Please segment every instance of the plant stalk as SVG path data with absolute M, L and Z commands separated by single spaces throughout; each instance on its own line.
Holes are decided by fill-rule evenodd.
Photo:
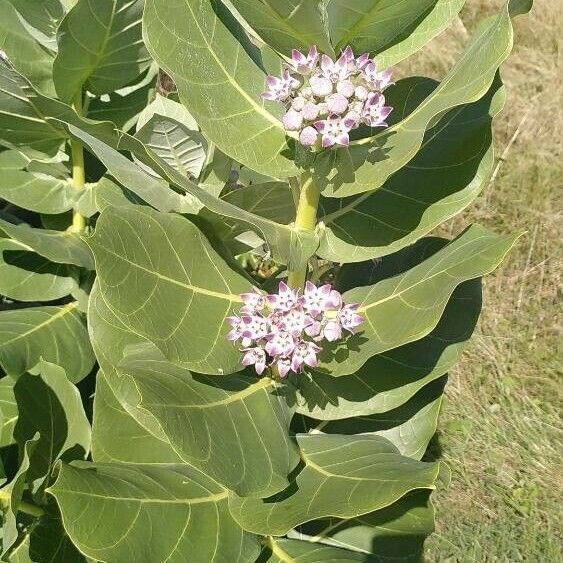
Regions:
M 44 514 L 44 510 L 38 506 L 24 501 L 20 501 L 18 505 L 18 510 L 27 514 L 31 516 L 38 517 L 42 516 Z M 0 505 L 4 508 L 8 507 L 10 502 L 11 494 L 10 492 L 3 490 L 5 491 L 0 491 Z
M 70 144 L 71 148 L 72 170 L 72 183 L 74 188 L 80 193 L 85 187 L 85 177 L 84 150 L 82 144 L 75 139 L 71 139 Z M 84 232 L 86 225 L 86 218 L 75 209 L 73 212 L 72 230 L 76 232 Z M 73 107 L 78 114 L 82 116 L 83 107 L 82 90 L 80 89 L 75 98 L 73 103 Z
M 314 183 L 312 176 L 308 173 L 303 173 L 301 180 L 301 186 L 296 215 L 295 226 L 297 230 L 304 231 L 315 232 L 317 213 L 320 196 L 320 191 Z M 288 274 L 288 285 L 292 288 L 303 288 L 307 275 L 307 263 L 300 269 L 290 270 Z

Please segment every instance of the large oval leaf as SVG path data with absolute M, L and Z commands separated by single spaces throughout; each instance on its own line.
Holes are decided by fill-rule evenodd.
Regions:
M 132 331 L 151 341 L 171 360 L 185 362 L 188 368 L 205 373 L 230 373 L 240 368 L 240 352 L 225 338 L 229 328 L 225 320 L 240 301 L 239 294 L 249 289 L 251 283 L 233 270 L 214 250 L 199 230 L 188 220 L 178 215 L 159 213 L 148 208 L 130 207 L 108 208 L 100 215 L 95 233 L 88 241 L 95 257 L 100 289 L 108 305 Z
M 267 499 L 242 498 L 231 494 L 229 500 L 230 511 L 244 529 L 266 535 L 283 535 L 299 524 L 328 516 L 346 518 L 359 516 L 388 506 L 410 491 L 420 488 L 434 489 L 439 467 L 434 463 L 423 463 L 401 456 L 393 445 L 385 439 L 377 436 L 358 436 L 351 440 L 348 436 L 330 435 L 299 434 L 297 438 L 304 466 L 300 473 L 296 476 L 295 483 L 275 497 Z
M 473 225 L 443 249 L 410 270 L 370 286 L 356 288 L 344 293 L 345 302 L 361 304 L 359 311 L 367 318 L 361 329 L 344 343 L 322 352 L 320 367 L 321 371 L 341 375 L 353 373 L 371 357 L 424 337 L 436 326 L 453 291 L 460 283 L 489 273 L 497 267 L 520 235 L 496 235 L 479 226 Z
M 61 366 L 71 381 L 79 381 L 91 371 L 94 363 L 94 357 L 82 315 L 77 311 L 77 303 L 73 302 L 63 306 L 53 306 L 35 307 L 0 312 L 0 365 L 9 376 L 17 377 L 35 366 L 41 359 Z
M 366 260 L 391 253 L 415 241 L 463 209 L 475 199 L 490 176 L 494 162 L 491 129 L 492 118 L 501 110 L 505 95 L 498 75 L 487 95 L 477 102 L 451 111 L 427 132 L 421 149 L 412 161 L 390 178 L 379 190 L 343 200 L 327 199 L 323 201 L 324 211 L 320 218 L 325 226 L 317 253 L 324 258 L 339 262 L 353 262 Z
M 142 41 L 141 22 L 144 0 L 79 0 L 64 18 L 58 30 L 58 53 L 54 62 L 53 74 L 58 97 L 65 102 L 70 102 L 83 87 L 97 95 L 110 93 L 130 83 L 150 66 L 150 58 Z
M 113 561 L 167 561 L 171 563 L 208 563 L 213 560 L 245 563 L 256 560 L 259 550 L 257 539 L 246 533 L 232 520 L 227 507 L 227 492 L 206 476 L 188 466 L 162 466 L 115 464 L 84 464 L 79 467 L 63 464 L 56 482 L 48 491 L 54 495 L 61 510 L 64 525 L 74 544 L 84 553 L 96 560 Z
M 289 425 L 293 412 L 283 391 L 273 380 L 240 374 L 224 377 L 210 377 L 194 374 L 155 355 L 141 353 L 127 357 L 122 364 L 122 372 L 131 377 L 140 395 L 139 409 L 154 416 L 174 450 L 188 463 L 240 495 L 269 496 L 288 486 L 287 476 L 297 464 L 299 456 L 289 437 Z
M 421 146 L 426 129 L 438 117 L 452 108 L 478 100 L 487 92 L 495 77 L 498 67 L 508 56 L 512 47 L 513 32 L 507 5 L 498 16 L 480 29 L 458 61 L 441 83 L 409 116 L 395 125 L 374 136 L 352 143 L 350 147 L 320 153 L 315 162 L 315 175 L 317 183 L 324 188 L 323 194 L 330 197 L 345 197 L 379 188 L 395 172 L 410 161 L 416 154 Z
M 199 0 L 147 0 L 143 20 L 144 38 L 151 54 L 173 79 L 178 89 L 181 100 L 196 119 L 205 135 L 225 153 L 247 166 L 272 177 L 281 178 L 297 175 L 297 169 L 288 156 L 289 149 L 280 119 L 282 108 L 274 104 L 265 105 L 260 95 L 264 88 L 265 73 L 260 51 L 248 41 L 244 32 L 238 23 L 219 1 Z

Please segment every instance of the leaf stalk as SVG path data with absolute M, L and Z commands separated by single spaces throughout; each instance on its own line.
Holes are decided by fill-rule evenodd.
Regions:
M 78 194 L 85 188 L 85 176 L 84 153 L 83 145 L 75 139 L 71 139 L 70 144 L 71 148 L 72 170 L 72 181 L 73 187 L 77 190 Z M 86 225 L 86 218 L 75 209 L 73 210 L 72 230 L 76 232 L 84 232 Z M 75 98 L 73 103 L 73 107 L 78 115 L 82 115 L 83 107 L 82 90 L 80 89 Z

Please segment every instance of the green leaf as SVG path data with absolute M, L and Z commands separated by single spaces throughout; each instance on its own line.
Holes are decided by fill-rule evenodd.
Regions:
M 100 371 L 97 376 L 96 383 L 96 392 L 94 400 L 94 415 L 92 429 L 92 457 L 95 462 L 114 462 L 148 464 L 169 464 L 182 463 L 181 459 L 171 446 L 169 442 L 159 439 L 148 431 L 127 412 L 115 395 L 107 380 L 116 376 L 106 376 Z
M 310 522 L 301 526 L 297 532 L 291 532 L 290 537 L 312 541 L 315 545 L 324 544 L 351 550 L 361 553 L 375 556 L 374 561 L 418 563 L 422 560 L 424 543 L 425 538 L 434 531 L 434 512 L 430 499 L 429 490 L 419 490 L 408 494 L 395 503 L 388 507 L 369 514 L 347 520 L 332 518 Z
M 42 359 L 51 363 L 55 363 L 64 369 L 69 379 L 74 382 L 79 381 L 91 371 L 95 361 L 82 316 L 77 310 L 77 303 L 73 302 L 62 306 L 46 306 L 4 311 L 0 311 L 0 364 L 7 374 L 16 378 L 32 368 Z
M 41 375 L 22 374 L 14 386 L 14 393 L 20 414 L 14 430 L 14 438 L 21 447 L 39 432 L 39 440 L 30 458 L 30 465 L 26 477 L 32 492 L 42 495 L 44 486 L 49 478 L 55 461 L 66 454 L 72 459 L 85 459 L 90 450 L 90 425 L 85 413 L 79 391 L 69 380 L 64 370 L 56 365 L 41 361 L 36 369 Z
M 58 30 L 58 42 L 59 50 L 54 62 L 53 72 L 57 94 L 62 101 L 70 102 L 83 87 L 94 94 L 99 95 L 110 93 L 130 83 L 149 67 L 151 61 L 142 40 L 141 22 L 144 0 L 79 0 L 65 17 Z
M 33 211 L 49 214 L 58 214 L 72 209 L 76 196 L 76 191 L 72 186 L 69 180 L 60 179 L 42 174 L 33 174 L 28 172 L 15 170 L 3 170 L 0 186 L 0 197 L 19 207 Z
M 357 262 L 388 254 L 412 243 L 469 205 L 478 195 L 492 172 L 494 161 L 491 130 L 492 119 L 501 109 L 504 102 L 504 90 L 498 75 L 487 95 L 477 102 L 451 111 L 433 127 L 427 131 L 421 150 L 407 165 L 391 177 L 379 190 L 343 200 L 323 199 L 324 212 L 319 217 L 327 228 L 323 231 L 317 255 L 338 262 Z M 406 84 L 411 83 L 414 90 L 420 84 L 419 79 L 407 79 L 400 88 L 411 91 Z
M 0 49 L 4 51 L 13 66 L 30 80 L 43 92 L 48 95 L 54 95 L 55 91 L 53 80 L 53 53 L 45 48 L 29 33 L 24 20 L 9 0 L 0 0 Z
M 147 124 L 153 116 L 157 115 L 170 118 L 183 124 L 186 128 L 194 131 L 198 131 L 199 127 L 196 121 L 183 105 L 171 99 L 164 97 L 157 92 L 153 101 L 148 105 L 144 109 L 139 116 L 137 127 L 137 131 Z
M 289 436 L 289 425 L 294 411 L 288 407 L 284 389 L 268 378 L 257 379 L 252 375 L 236 375 L 224 377 L 210 377 L 194 374 L 155 355 L 140 353 L 126 358 L 122 365 L 122 372 L 131 377 L 140 395 L 139 410 L 148 412 L 156 419 L 173 448 L 185 462 L 197 468 L 216 481 L 241 495 L 270 496 L 288 485 L 287 476 L 295 467 L 300 458 Z
M 27 0 L 9 0 L 21 16 L 25 22 L 35 30 L 38 40 L 41 35 L 44 37 L 43 45 L 56 51 L 57 45 L 54 39 L 59 24 L 65 13 L 65 9 L 62 3 L 58 0 L 42 0 L 38 2 L 30 2 Z
M 198 178 L 201 172 L 206 159 L 206 152 L 208 148 L 208 142 L 198 130 L 189 127 L 189 121 L 185 119 L 179 121 L 170 116 L 156 113 L 136 132 L 135 137 L 148 146 L 156 156 L 162 159 L 184 176 Z
M 507 57 L 512 47 L 513 32 L 507 5 L 499 16 L 479 31 L 461 57 L 437 88 L 412 112 L 405 119 L 372 137 L 365 138 L 353 143 L 347 148 L 322 152 L 317 157 L 314 170 L 316 181 L 324 188 L 323 195 L 330 197 L 345 197 L 379 188 L 395 172 L 410 161 L 420 149 L 426 129 L 440 116 L 455 107 L 478 100 L 487 92 L 495 77 L 498 67 Z
M 299 49 L 307 52 L 311 46 L 316 45 L 321 52 L 333 54 L 333 49 L 330 43 L 325 23 L 327 17 L 324 0 L 301 2 L 294 0 L 231 0 L 231 3 L 242 16 L 267 44 L 287 56 L 291 56 L 292 49 Z
M 301 374 L 296 382 L 299 397 L 297 412 L 319 420 L 333 420 L 384 413 L 400 407 L 427 384 L 442 376 L 455 364 L 466 347 L 478 319 L 481 308 L 481 285 L 479 279 L 461 284 L 453 293 L 440 320 L 434 330 L 424 338 L 370 358 L 355 374 L 339 377 L 314 371 L 309 376 Z
M 295 437 L 300 447 L 304 467 L 287 490 L 269 499 L 241 498 L 231 493 L 229 500 L 229 507 L 234 518 L 246 530 L 265 535 L 283 535 L 296 526 L 308 521 L 331 516 L 342 518 L 356 517 L 388 506 L 410 491 L 421 488 L 434 489 L 439 468 L 437 464 L 420 462 L 401 456 L 393 445 L 385 439 L 377 436 L 357 436 L 352 440 L 348 436 L 300 434 Z
M 384 437 L 394 444 L 402 455 L 420 460 L 426 451 L 429 443 L 436 430 L 442 401 L 442 393 L 446 381 L 441 379 L 431 383 L 418 392 L 414 397 L 399 407 L 384 413 L 332 421 L 326 421 L 319 423 L 312 421 L 304 421 L 304 431 L 312 431 L 330 434 L 348 435 L 352 437 L 359 434 L 364 435 L 375 435 Z
M 269 563 L 286 563 L 290 562 L 309 563 L 340 563 L 365 562 L 365 558 L 363 554 L 350 552 L 336 547 L 331 547 L 293 539 L 277 538 L 272 537 L 268 539 L 268 547 L 260 560 Z
M 5 232 L 8 236 L 53 262 L 65 264 L 74 264 L 91 270 L 95 268 L 92 254 L 86 244 L 76 233 L 35 228 L 22 223 L 17 225 L 4 220 L 0 218 L 0 230 Z
M 65 138 L 65 132 L 44 120 L 44 115 L 34 102 L 42 96 L 30 86 L 28 81 L 8 66 L 4 60 L 0 59 L 0 141 L 4 144 L 10 144 L 15 146 L 28 147 L 41 151 L 52 153 L 56 152 Z
M 14 389 L 15 380 L 10 377 L 4 377 L 0 379 L 0 448 L 10 445 L 15 443 L 13 432 L 18 416 L 18 409 L 14 394 Z
M 17 520 L 18 510 L 26 484 L 26 475 L 30 465 L 30 458 L 36 446 L 40 436 L 37 433 L 32 439 L 25 443 L 22 449 L 22 453 L 20 467 L 10 483 L 0 490 L 0 499 L 3 505 L 2 546 L 2 558 L 7 552 L 14 545 L 18 538 L 18 531 Z
M 184 362 L 188 368 L 205 373 L 229 373 L 240 369 L 240 353 L 226 338 L 229 327 L 225 320 L 240 302 L 239 294 L 249 289 L 251 284 L 246 278 L 232 270 L 214 250 L 199 230 L 188 220 L 178 215 L 159 213 L 148 208 L 130 207 L 108 208 L 100 215 L 94 236 L 87 240 L 95 256 L 100 289 L 108 305 L 127 327 L 155 344 L 169 360 Z
M 246 563 L 256 560 L 259 550 L 257 540 L 242 530 L 229 515 L 226 491 L 203 474 L 187 466 L 134 466 L 123 464 L 83 464 L 79 467 L 63 465 L 56 482 L 49 490 L 55 497 L 61 510 L 64 525 L 73 542 L 83 553 L 97 560 L 114 561 L 157 561 L 207 563 L 213 560 Z
M 359 331 L 341 344 L 325 350 L 320 357 L 320 370 L 339 375 L 352 374 L 371 357 L 422 338 L 431 332 L 437 324 L 454 289 L 462 282 L 488 274 L 498 266 L 520 235 L 497 236 L 476 224 L 465 231 L 444 248 L 410 270 L 370 286 L 356 288 L 344 293 L 344 302 L 360 304 L 359 312 L 367 319 Z
M 424 45 L 449 26 L 461 9 L 466 0 L 410 0 L 399 2 L 391 0 L 331 0 L 327 6 L 331 39 L 337 52 L 350 44 L 357 52 L 369 52 L 375 56 L 382 69 L 396 63 L 416 52 Z
M 59 299 L 69 294 L 76 287 L 76 283 L 68 267 L 60 264 L 55 264 L 35 253 L 27 246 L 16 241 L 5 238 L 0 238 L 0 294 L 19 301 L 50 301 Z
M 234 159 L 258 171 L 276 178 L 284 178 L 297 175 L 297 170 L 291 159 L 284 129 L 280 120 L 283 108 L 275 104 L 265 105 L 261 97 L 266 77 L 261 52 L 249 42 L 243 30 L 220 1 L 198 0 L 187 2 L 183 0 L 148 0 L 145 7 L 143 29 L 146 44 L 154 59 L 174 80 L 182 102 L 196 119 L 206 137 Z

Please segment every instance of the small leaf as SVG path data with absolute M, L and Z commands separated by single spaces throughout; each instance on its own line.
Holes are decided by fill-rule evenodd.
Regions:
M 58 53 L 55 59 L 53 72 L 57 94 L 62 101 L 71 102 L 83 86 L 89 91 L 96 95 L 111 93 L 130 83 L 150 66 L 150 58 L 143 44 L 141 33 L 141 20 L 144 0 L 79 0 L 68 13 L 58 29 Z
M 91 371 L 95 361 L 82 316 L 77 310 L 77 305 L 76 302 L 62 306 L 46 306 L 4 311 L 0 311 L 0 365 L 8 375 L 16 378 L 34 367 L 41 358 L 50 363 L 55 363 L 64 369 L 69 379 L 74 382 L 79 381 Z
M 205 563 L 215 560 L 237 563 L 247 563 L 256 559 L 259 551 L 257 539 L 243 531 L 230 517 L 227 505 L 227 492 L 206 476 L 186 465 L 157 467 L 144 465 L 110 464 L 84 464 L 77 467 L 63 464 L 56 482 L 48 491 L 54 495 L 61 510 L 64 525 L 73 542 L 83 553 L 97 560 L 116 561 L 159 561 Z M 146 541 L 156 537 L 159 541 Z M 103 514 L 112 516 L 104 519 Z
M 15 443 L 13 432 L 18 416 L 18 409 L 13 390 L 15 382 L 11 377 L 6 376 L 0 379 L 0 448 L 10 445 Z
M 265 535 L 283 535 L 299 524 L 328 516 L 343 518 L 355 517 L 388 506 L 410 491 L 421 488 L 433 489 L 438 475 L 438 465 L 433 463 L 423 463 L 401 456 L 393 445 L 385 439 L 377 436 L 358 436 L 351 440 L 348 436 L 330 435 L 300 434 L 295 437 L 299 445 L 304 466 L 288 489 L 269 499 L 240 498 L 231 493 L 229 500 L 229 507 L 234 518 L 246 530 Z

